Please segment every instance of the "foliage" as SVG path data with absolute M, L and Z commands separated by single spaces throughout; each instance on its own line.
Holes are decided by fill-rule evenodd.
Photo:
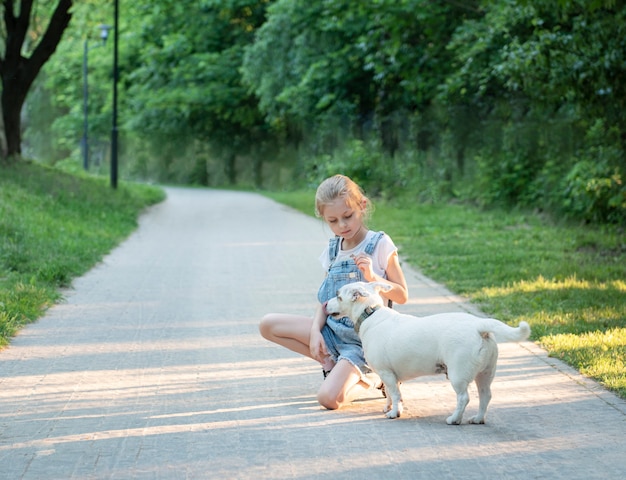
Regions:
M 604 162 L 598 163 L 588 160 L 584 160 L 575 164 L 564 180 L 565 187 L 564 192 L 566 206 L 573 216 L 580 217 L 590 221 L 601 222 L 624 223 L 624 217 L 626 210 L 626 189 L 621 175 L 616 169 L 612 169 Z
M 531 324 L 532 338 L 546 348 L 551 356 L 558 357 L 626 399 L 626 371 L 623 367 L 626 357 L 626 247 L 622 229 L 611 226 L 601 227 L 551 223 L 541 216 L 524 212 L 496 210 L 486 211 L 463 205 L 428 205 L 404 200 L 400 203 L 375 201 L 375 211 L 370 223 L 373 229 L 382 229 L 393 237 L 403 259 L 430 277 L 472 300 L 483 312 L 514 324 L 524 319 Z M 311 215 L 313 191 L 288 193 L 267 193 L 271 197 Z
M 477 197 L 486 203 L 501 202 L 552 208 L 567 214 L 600 221 L 623 221 L 624 210 L 619 191 L 626 167 L 624 156 L 626 123 L 622 114 L 626 94 L 623 82 L 617 80 L 623 75 L 625 44 L 622 18 L 626 11 L 623 5 L 607 5 L 603 8 L 582 5 L 578 2 L 561 2 L 561 8 L 554 8 L 554 2 L 526 2 L 504 1 L 486 6 L 484 19 L 469 21 L 457 30 L 449 47 L 455 50 L 459 68 L 450 76 L 441 92 L 441 101 L 448 102 L 453 99 L 467 103 L 482 113 L 482 130 L 495 136 L 476 148 L 477 172 Z M 577 181 L 594 191 L 582 207 L 583 195 Z M 593 173 L 585 166 L 589 157 L 601 166 Z M 557 174 L 569 175 L 564 184 L 554 179 Z M 612 125 L 599 135 L 599 125 Z M 494 129 L 492 118 L 503 126 Z M 589 177 L 581 180 L 581 173 Z
M 449 64 L 445 46 L 453 30 L 472 9 L 473 1 L 465 7 L 455 7 L 448 3 L 422 1 L 328 2 L 283 1 L 279 0 L 268 9 L 268 19 L 258 31 L 254 43 L 247 48 L 243 66 L 243 78 L 259 98 L 260 106 L 276 129 L 296 128 L 300 135 L 321 136 L 323 142 L 315 152 L 327 152 L 337 145 L 336 130 L 353 135 L 376 124 L 383 147 L 392 153 L 397 147 L 395 113 L 399 111 L 413 112 L 431 103 L 437 85 L 446 74 Z M 319 145 L 320 139 L 311 140 Z
M 134 69 L 128 76 L 130 117 L 127 127 L 143 137 L 182 138 L 189 142 L 198 141 L 207 143 L 212 150 L 228 160 L 225 165 L 228 183 L 236 183 L 237 174 L 231 163 L 236 155 L 243 155 L 267 141 L 263 119 L 256 105 L 256 101 L 241 83 L 238 71 L 242 61 L 244 46 L 250 43 L 255 29 L 264 19 L 264 2 L 232 0 L 227 2 L 173 2 L 140 2 L 134 6 L 142 19 L 131 47 L 133 51 Z
M 69 286 L 73 278 L 83 274 L 135 228 L 138 214 L 147 206 L 163 199 L 163 192 L 157 188 L 123 183 L 113 192 L 103 180 L 86 177 L 77 177 L 58 170 L 21 162 L 4 170 L 0 180 L 0 347 L 22 325 L 37 318 L 46 307 L 59 299 L 58 288 Z
M 383 156 L 378 148 L 374 145 L 368 145 L 360 140 L 353 140 L 344 144 L 338 151 L 335 158 L 328 154 L 324 154 L 311 158 L 306 165 L 308 171 L 307 184 L 316 185 L 326 178 L 336 174 L 342 174 L 347 175 L 364 187 L 371 191 L 380 188 L 381 180 L 384 176 Z
M 300 0 L 140 1 L 124 5 L 121 17 L 121 164 L 123 174 L 137 178 L 217 186 L 227 184 L 297 186 L 316 181 L 325 172 L 345 170 L 361 177 L 383 196 L 412 195 L 419 200 L 436 201 L 452 200 L 507 207 L 527 207 L 592 222 L 624 223 L 623 180 L 626 175 L 625 58 L 626 2 L 619 0 L 474 0 L 466 2 L 436 2 L 421 0 L 358 2 L 353 0 L 307 2 Z M 69 156 L 77 162 L 82 125 L 80 68 L 83 39 L 97 32 L 97 18 L 110 18 L 110 6 L 96 3 L 75 5 L 74 20 L 55 57 L 46 70 L 46 83 L 37 87 L 29 105 L 27 136 L 31 154 L 55 161 Z M 90 51 L 89 136 L 106 169 L 110 118 L 110 45 Z M 51 121 L 54 142 L 39 134 Z

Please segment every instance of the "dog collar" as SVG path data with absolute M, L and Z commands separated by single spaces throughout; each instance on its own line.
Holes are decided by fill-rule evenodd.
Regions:
M 374 306 L 368 306 L 362 313 L 357 320 L 354 325 L 354 328 L 357 334 L 358 334 L 361 326 L 364 321 L 375 312 L 381 308 L 378 304 Z

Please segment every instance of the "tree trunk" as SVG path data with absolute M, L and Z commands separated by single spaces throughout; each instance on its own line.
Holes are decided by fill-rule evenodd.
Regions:
M 3 88 L 1 100 L 2 104 L 2 111 L 4 126 L 4 136 L 6 140 L 6 153 L 5 158 L 10 159 L 18 157 L 21 153 L 21 110 L 26 97 L 27 90 L 18 85 L 11 85 L 11 82 L 3 82 Z
M 230 185 L 236 185 L 237 176 L 236 167 L 236 154 L 231 151 L 226 159 L 225 169 L 227 178 Z
M 14 0 L 3 0 L 4 18 L 6 37 L 4 58 L 0 58 L 0 75 L 2 83 L 2 94 L 0 99 L 2 114 L 4 135 L 0 135 L 6 142 L 6 148 L 1 148 L 0 153 L 4 159 L 10 161 L 18 157 L 21 153 L 21 125 L 20 118 L 22 108 L 29 90 L 42 67 L 48 60 L 54 52 L 71 18 L 69 11 L 73 4 L 73 0 L 59 0 L 50 20 L 47 30 L 29 58 L 22 56 L 24 41 L 29 31 L 29 26 L 33 4 L 33 0 L 21 0 L 18 15 L 14 13 Z M 0 148 L 4 146 L 0 141 Z

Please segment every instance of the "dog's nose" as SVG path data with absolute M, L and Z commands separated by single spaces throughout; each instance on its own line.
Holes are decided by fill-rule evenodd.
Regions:
M 327 301 L 322 304 L 324 314 L 327 316 L 329 315 L 328 310 L 327 312 L 327 307 L 328 301 Z

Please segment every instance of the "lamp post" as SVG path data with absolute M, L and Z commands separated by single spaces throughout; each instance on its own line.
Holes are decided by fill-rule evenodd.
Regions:
M 99 27 L 101 32 L 100 37 L 102 43 L 89 48 L 87 38 L 84 42 L 83 57 L 83 136 L 81 144 L 82 144 L 83 158 L 83 167 L 86 172 L 89 167 L 89 155 L 88 132 L 88 106 L 89 102 L 88 97 L 88 51 L 101 45 L 105 45 L 108 38 L 108 32 L 112 27 L 102 23 Z
M 111 141 L 111 188 L 117 189 L 118 171 L 118 139 L 117 116 L 117 106 L 118 100 L 117 96 L 118 74 L 118 60 L 119 8 L 119 0 L 114 0 L 114 51 L 113 74 L 113 107 Z

